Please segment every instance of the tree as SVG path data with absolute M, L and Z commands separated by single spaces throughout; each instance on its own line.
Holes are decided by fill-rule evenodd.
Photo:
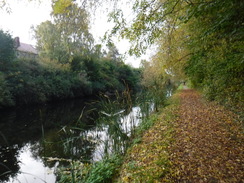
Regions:
M 3 30 L 0 30 L 0 63 L 3 64 L 7 64 L 5 63 L 9 62 L 13 60 L 15 56 L 14 45 L 14 41 L 11 36 L 8 32 L 4 32 Z
M 235 0 L 216 0 L 212 1 L 192 0 L 136 0 L 133 7 L 134 17 L 130 24 L 126 24 L 126 21 L 121 10 L 115 10 L 110 16 L 114 20 L 115 26 L 111 33 L 119 35 L 123 38 L 127 38 L 132 41 L 131 53 L 139 55 L 150 45 L 154 44 L 158 45 L 158 52 L 153 58 L 150 69 L 145 69 L 145 76 L 152 74 L 158 79 L 164 71 L 174 77 L 183 78 L 185 74 L 193 83 L 195 87 L 200 87 L 209 98 L 215 100 L 228 104 L 232 103 L 241 104 L 244 90 L 243 83 L 243 75 L 244 71 L 243 62 L 244 25 L 244 2 Z
M 89 18 L 87 13 L 85 9 L 80 8 L 77 4 L 72 3 L 65 11 L 61 13 L 57 13 L 53 12 L 52 14 L 54 19 L 54 23 L 47 21 L 40 24 L 35 30 L 35 35 L 37 42 L 38 48 L 43 56 L 47 56 L 51 59 L 55 59 L 62 63 L 69 63 L 74 55 L 84 55 L 92 49 L 93 43 L 93 38 L 89 31 Z
M 114 43 L 113 42 L 109 42 L 107 45 L 108 49 L 107 58 L 114 61 L 120 62 L 122 60 L 121 55 L 118 50 Z
M 64 43 L 65 49 L 68 53 L 70 57 L 75 54 L 79 53 L 85 54 L 87 51 L 92 49 L 93 43 L 93 38 L 91 34 L 89 32 L 89 18 L 88 14 L 85 9 L 81 8 L 77 5 L 77 4 L 73 3 L 66 7 L 65 11 L 61 13 L 57 13 L 53 12 L 54 22 L 60 34 L 62 42 Z
M 40 56 L 49 58 L 52 60 L 56 60 L 62 63 L 64 63 L 69 59 L 68 55 L 69 55 L 65 48 L 64 44 L 61 38 L 61 35 L 56 25 L 54 24 L 50 21 L 45 21 L 36 27 L 35 32 L 35 37 L 37 41 L 37 49 L 39 50 Z

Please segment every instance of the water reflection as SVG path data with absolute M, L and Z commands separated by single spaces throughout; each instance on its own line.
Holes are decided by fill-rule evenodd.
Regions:
M 18 152 L 19 149 L 16 145 L 15 147 L 3 146 L 1 144 L 0 151 L 0 180 L 5 181 L 7 181 L 8 180 L 10 175 L 13 176 L 15 176 L 17 173 L 20 167 L 18 163 L 18 162 L 17 158 L 19 153 Z
M 19 177 L 23 176 L 22 169 L 28 159 L 21 158 L 23 149 L 28 149 L 28 155 L 30 155 L 33 161 L 38 162 L 42 159 L 43 168 L 48 167 L 53 168 L 56 162 L 49 162 L 42 158 L 47 156 L 62 157 L 68 157 L 60 142 L 64 137 L 61 129 L 66 125 L 72 124 L 76 123 L 87 101 L 81 100 L 60 102 L 55 104 L 44 105 L 27 108 L 29 107 L 13 109 L 6 111 L 0 111 L 0 182 L 11 182 L 14 180 L 18 181 Z M 89 110 L 87 110 L 83 118 L 82 129 L 88 129 L 95 123 L 89 119 Z M 33 177 L 42 177 L 45 175 L 38 175 L 38 169 L 41 168 L 34 163 L 32 163 L 29 171 L 35 170 L 37 174 L 33 174 Z M 91 115 L 95 116 L 96 112 Z M 85 152 L 82 154 L 90 154 Z M 25 181 L 29 183 L 33 181 Z
M 31 144 L 27 144 L 19 150 L 18 160 L 20 165 L 19 173 L 18 176 L 13 176 L 12 175 L 8 182 L 15 183 L 22 183 L 27 182 L 32 183 L 30 182 L 40 183 L 47 182 L 47 183 L 51 182 L 51 183 L 56 181 L 55 170 L 55 166 L 52 168 L 47 167 L 49 166 L 45 166 L 42 158 L 33 156 L 33 152 L 32 150 L 33 148 Z
M 105 155 L 117 152 L 123 153 L 126 148 L 130 136 L 139 122 L 142 116 L 140 107 L 132 107 L 132 104 L 126 105 L 122 102 L 104 101 L 106 102 L 91 102 L 92 100 L 74 100 L 72 101 L 66 101 L 58 103 L 8 111 L 2 111 L 0 121 L 0 182 L 46 182 L 51 183 L 56 181 L 55 171 L 56 167 L 68 164 L 67 159 L 77 159 L 86 162 L 101 160 Z
M 95 130 L 89 132 L 90 136 L 97 137 L 97 143 L 94 152 L 92 156 L 93 157 L 93 161 L 97 161 L 103 159 L 104 156 L 116 153 L 124 153 L 128 144 L 128 140 L 131 134 L 135 129 L 135 127 L 139 124 L 141 115 L 139 107 L 133 107 L 129 113 L 129 114 L 125 115 L 124 112 L 126 111 L 114 113 L 118 115 L 105 115 L 108 113 L 101 113 L 105 116 L 101 116 L 100 120 Z

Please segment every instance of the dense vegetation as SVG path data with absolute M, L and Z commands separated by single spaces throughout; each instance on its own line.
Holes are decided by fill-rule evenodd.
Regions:
M 232 107 L 243 108 L 243 95 L 244 91 L 243 82 L 244 84 L 243 75 L 244 71 L 243 58 L 244 29 L 243 25 L 244 21 L 244 2 L 236 0 L 216 0 L 212 1 L 206 0 L 146 0 L 138 0 L 134 2 L 133 11 L 135 16 L 133 20 L 130 24 L 125 24 L 125 20 L 121 11 L 117 9 L 112 15 L 116 24 L 114 28 L 113 32 L 125 38 L 129 38 L 132 42 L 131 52 L 137 54 L 141 54 L 148 45 L 155 44 L 158 46 L 158 51 L 152 58 L 146 73 L 143 74 L 147 77 L 154 76 L 156 85 L 161 80 L 167 81 L 168 77 L 164 76 L 169 76 L 174 80 L 182 81 L 187 80 L 191 83 L 193 87 L 200 89 L 211 100 L 215 100 Z
M 154 92 L 154 96 L 159 96 L 160 92 L 172 82 L 183 82 L 187 81 L 189 85 L 202 91 L 208 99 L 217 101 L 241 112 L 243 108 L 243 92 L 244 94 L 243 79 L 244 67 L 243 63 L 244 23 L 244 2 L 236 0 L 216 0 L 212 1 L 208 0 L 136 0 L 132 2 L 132 9 L 134 18 L 130 21 L 127 21 L 123 13 L 119 8 L 110 14 L 111 19 L 114 20 L 115 25 L 111 33 L 128 39 L 133 43 L 129 53 L 139 55 L 149 46 L 153 44 L 157 45 L 157 53 L 148 61 L 143 61 L 143 84 L 149 89 Z M 131 168 L 133 173 L 138 173 L 141 179 L 141 175 L 134 169 L 135 165 L 129 162 L 126 170 Z M 140 151 L 136 151 L 132 156 L 137 156 L 139 152 L 144 152 L 147 148 Z M 156 153 L 150 158 L 150 163 L 157 154 Z M 146 138 L 146 143 L 151 136 Z M 123 180 L 128 182 L 134 180 Z M 142 160 L 146 159 L 144 155 Z M 162 164 L 168 161 L 164 160 Z
M 65 64 L 59 62 L 45 57 L 33 60 L 34 59 L 15 58 L 13 47 L 13 40 L 9 34 L 2 31 L 0 33 L 1 38 L 0 43 L 1 48 L 0 53 L 0 108 L 10 106 L 25 104 L 47 102 L 47 101 L 86 96 L 87 95 L 94 95 L 99 93 L 97 92 L 108 92 L 112 94 L 116 91 L 122 91 L 128 87 L 135 92 L 139 88 L 140 78 L 140 73 L 139 69 L 135 69 L 125 64 L 120 60 L 113 59 L 106 55 L 102 57 L 98 57 L 94 54 L 74 56 L 71 61 Z M 6 47 L 5 41 L 10 45 Z

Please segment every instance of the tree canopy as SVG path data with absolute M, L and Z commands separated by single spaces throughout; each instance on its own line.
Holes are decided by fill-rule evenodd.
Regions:
M 5 63 L 10 61 L 15 57 L 14 48 L 14 41 L 11 36 L 8 32 L 4 32 L 3 30 L 0 30 L 0 62 L 2 65 L 5 61 Z
M 166 73 L 170 74 L 172 78 L 184 80 L 188 78 L 194 86 L 200 88 L 210 99 L 219 101 L 228 104 L 243 105 L 243 85 L 244 61 L 243 63 L 244 23 L 244 2 L 236 0 L 215 0 L 213 1 L 205 0 L 135 0 L 133 8 L 135 17 L 131 23 L 127 25 L 120 10 L 116 10 L 113 14 L 114 21 L 116 24 L 112 33 L 117 34 L 125 38 L 130 39 L 132 43 L 131 52 L 140 55 L 149 45 L 154 44 L 158 45 L 158 50 L 156 54 L 152 59 L 151 67 L 155 67 L 153 74 L 159 73 L 158 79 L 161 76 L 167 78 L 161 73 Z M 146 69 L 150 72 L 151 69 Z
M 130 53 L 140 55 L 149 45 L 154 44 L 158 45 L 158 50 L 156 54 L 152 59 L 155 65 L 160 65 L 160 67 L 155 66 L 159 71 L 154 73 L 170 73 L 173 78 L 182 79 L 188 78 L 195 87 L 200 87 L 212 99 L 223 100 L 223 95 L 225 102 L 240 101 L 241 93 L 243 90 L 243 81 L 242 77 L 243 69 L 243 61 L 244 21 L 244 2 L 236 0 L 186 0 L 135 0 L 132 7 L 133 17 L 129 24 L 124 16 L 123 10 L 119 9 L 119 2 L 115 11 L 110 14 L 110 18 L 116 23 L 111 33 L 129 39 L 132 43 Z M 69 6 L 64 4 L 63 5 L 61 0 L 53 2 L 57 6 L 64 6 L 59 11 L 67 10 Z M 86 4 L 85 0 L 81 3 Z M 109 2 L 118 2 L 112 0 Z
M 126 38 L 130 40 L 132 45 L 129 53 L 138 55 L 142 54 L 150 45 L 155 44 L 158 48 L 157 53 L 153 56 L 150 64 L 144 64 L 144 75 L 145 81 L 152 82 L 148 76 L 153 73 L 153 78 L 163 78 L 163 84 L 169 79 L 177 81 L 188 79 L 194 87 L 199 87 L 211 100 L 217 100 L 226 104 L 232 104 L 241 105 L 243 98 L 243 79 L 244 67 L 243 63 L 244 23 L 244 2 L 237 0 L 138 0 L 134 0 L 132 8 L 131 21 L 128 23 L 123 11 L 119 6 L 119 0 L 95 1 L 80 0 L 81 7 L 84 8 L 91 4 L 96 6 L 100 3 L 106 3 L 110 2 L 117 3 L 117 7 L 114 11 L 110 13 L 110 18 L 115 24 L 111 34 Z M 65 47 L 66 52 L 69 56 L 73 54 L 69 50 L 70 48 L 83 47 L 88 48 L 92 40 L 87 27 L 86 16 L 86 12 L 82 9 L 77 9 L 75 1 L 53 0 L 53 13 L 56 18 L 54 24 L 59 33 L 61 39 L 65 44 L 58 45 Z M 80 22 L 76 25 L 83 30 L 78 30 L 75 23 Z M 76 27 L 75 32 L 71 27 Z M 49 23 L 49 27 L 53 26 Z
M 35 30 L 35 36 L 37 40 L 37 48 L 39 49 L 42 56 L 47 56 L 51 59 L 55 59 L 62 63 L 67 63 L 71 61 L 73 55 L 83 52 L 83 54 L 92 49 L 93 43 L 93 38 L 89 31 L 89 18 L 88 14 L 85 9 L 81 8 L 76 4 L 70 4 L 70 6 L 66 8 L 66 11 L 58 13 L 54 10 L 52 14 L 54 19 L 53 22 L 49 21 L 44 22 L 37 26 Z

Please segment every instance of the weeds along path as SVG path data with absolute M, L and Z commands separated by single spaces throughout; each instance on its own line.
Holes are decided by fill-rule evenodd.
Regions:
M 244 182 L 244 143 L 243 130 L 241 126 L 241 123 L 237 116 L 218 105 L 214 103 L 205 101 L 201 97 L 196 91 L 187 89 L 189 90 L 183 90 L 179 95 L 180 99 L 179 116 L 175 123 L 175 132 L 174 137 L 175 141 L 170 150 L 170 159 L 172 163 L 171 172 L 167 176 L 163 178 L 163 182 L 178 182 L 182 183 L 186 182 L 219 183 L 239 183 Z

